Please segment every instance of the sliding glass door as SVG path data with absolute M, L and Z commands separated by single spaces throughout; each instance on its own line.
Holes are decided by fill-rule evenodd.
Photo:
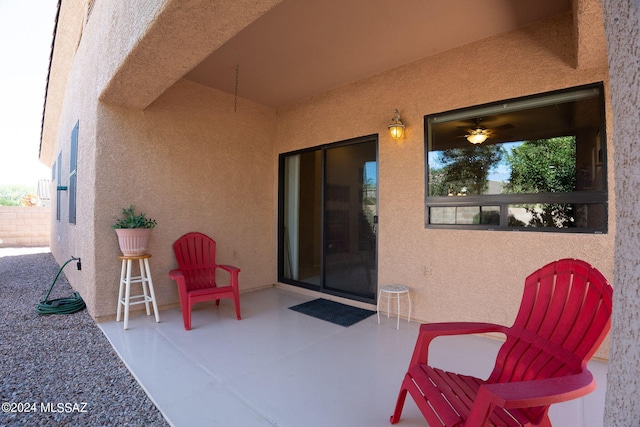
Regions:
M 280 159 L 279 278 L 282 282 L 363 301 L 375 301 L 377 285 L 377 136 L 370 136 L 316 148 L 300 152 L 281 155 Z
M 280 252 L 283 266 L 281 274 L 284 278 L 317 286 L 321 286 L 321 260 L 322 236 L 321 214 L 320 210 L 322 205 L 322 153 L 319 149 L 308 152 L 287 156 L 284 160 L 284 179 L 280 179 L 284 184 L 284 199 L 280 201 L 281 205 L 284 201 L 284 209 L 281 216 L 280 237 L 281 245 Z

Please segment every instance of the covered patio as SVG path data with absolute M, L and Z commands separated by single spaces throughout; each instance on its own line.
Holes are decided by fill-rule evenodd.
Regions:
M 382 316 L 379 326 L 375 315 L 349 327 L 339 326 L 287 309 L 314 297 L 276 287 L 242 293 L 243 321 L 236 320 L 231 300 L 223 300 L 217 309 L 213 303 L 200 303 L 193 311 L 193 330 L 184 331 L 179 307 L 161 311 L 161 323 L 156 323 L 153 316 L 138 315 L 130 319 L 129 330 L 125 331 L 122 322 L 109 321 L 98 324 L 127 366 L 168 421 L 175 426 L 208 425 L 233 426 L 388 426 L 400 383 L 409 362 L 418 331 L 419 323 L 402 321 L 397 331 L 395 319 Z M 484 377 L 488 375 L 501 342 L 486 336 L 442 337 L 434 341 L 431 359 L 434 365 L 450 370 Z M 595 427 L 603 425 L 607 364 L 593 359 L 589 365 L 598 385 L 595 392 L 583 398 L 550 407 L 551 419 L 555 427 Z M 409 427 L 427 425 L 415 404 L 408 399 L 399 425 Z
M 636 426 L 640 411 L 635 382 L 640 368 L 638 313 L 638 195 L 637 152 L 638 119 L 638 4 L 621 0 L 578 0 L 531 2 L 499 0 L 479 9 L 471 0 L 461 3 L 412 0 L 392 9 L 387 1 L 260 0 L 256 1 L 186 0 L 130 3 L 60 0 L 52 49 L 41 136 L 40 159 L 52 168 L 51 252 L 59 264 L 70 256 L 83 257 L 83 271 L 68 271 L 69 282 L 86 300 L 88 313 L 97 321 L 156 403 L 176 426 L 199 410 L 230 424 L 240 419 L 283 425 L 319 424 L 354 425 L 349 416 L 386 426 L 418 330 L 415 323 L 396 330 L 392 321 L 378 326 L 373 317 L 345 330 L 292 312 L 287 307 L 312 296 L 283 290 L 283 284 L 373 304 L 380 285 L 398 283 L 412 286 L 414 317 L 422 322 L 477 321 L 507 324 L 514 319 L 524 276 L 553 260 L 568 257 L 589 261 L 611 280 L 616 291 L 611 337 L 595 356 L 608 361 L 608 392 L 602 371 L 597 404 L 573 401 L 564 422 L 555 407 L 552 417 L 556 425 Z M 513 120 L 481 129 L 505 102 L 513 112 L 528 109 L 529 101 L 560 102 L 556 95 L 572 92 L 571 104 L 597 87 L 597 109 L 572 104 L 565 130 L 543 138 L 568 137 L 578 147 L 569 176 L 578 184 L 562 191 L 482 194 L 484 178 L 476 181 L 477 195 L 444 187 L 434 192 L 429 172 L 440 167 L 428 156 L 441 151 L 431 126 L 439 118 L 455 127 L 457 140 L 467 147 L 473 132 L 509 129 L 509 144 L 539 139 Z M 244 319 L 239 323 L 224 304 L 219 313 L 205 304 L 195 312 L 193 332 L 182 330 L 176 288 L 167 273 L 177 266 L 171 243 L 192 230 L 209 235 L 219 244 L 218 260 L 240 268 Z M 136 317 L 127 332 L 112 321 L 117 309 L 118 245 L 112 228 L 114 215 L 132 204 L 158 221 L 149 249 L 162 322 Z M 580 230 L 549 223 L 537 229 L 510 222 L 509 210 L 527 202 L 578 206 Z M 474 357 L 450 368 L 464 371 L 480 363 L 479 352 L 466 345 L 455 353 Z M 398 141 L 389 132 L 390 115 L 399 110 L 405 130 Z M 351 290 L 338 272 L 358 273 L 367 287 Z M 412 403 L 408 403 L 403 422 L 421 422 Z M 203 389 L 222 396 L 224 404 L 212 405 Z M 439 354 L 442 364 L 454 363 L 452 356 Z M 473 118 L 473 129 L 454 122 Z M 531 129 L 550 129 L 544 119 Z M 551 163 L 543 171 L 562 170 Z M 481 374 L 491 370 L 490 356 Z

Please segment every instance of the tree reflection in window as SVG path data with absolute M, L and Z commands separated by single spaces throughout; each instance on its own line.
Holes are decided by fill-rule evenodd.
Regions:
M 540 140 L 526 141 L 514 149 L 505 157 L 511 171 L 510 179 L 503 188 L 503 193 L 532 193 L 571 192 L 575 190 L 576 184 L 576 140 L 574 136 L 569 136 Z M 522 206 L 531 216 L 527 224 L 512 217 L 510 219 L 511 225 L 517 225 L 539 227 L 555 227 L 559 228 L 570 227 L 574 219 L 573 204 L 551 204 L 545 203 L 530 205 L 526 204 Z
M 466 147 L 448 149 L 437 152 L 437 163 L 445 166 L 430 169 L 431 196 L 467 195 L 472 194 L 476 195 L 485 194 L 489 185 L 489 173 L 502 161 L 504 150 L 498 145 L 470 145 Z

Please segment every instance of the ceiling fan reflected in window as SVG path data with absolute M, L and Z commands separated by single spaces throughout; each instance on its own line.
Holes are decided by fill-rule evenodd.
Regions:
M 473 144 L 480 144 L 487 140 L 490 135 L 490 130 L 478 127 L 475 129 L 470 129 L 469 134 L 465 135 L 466 139 Z
M 475 118 L 475 128 L 463 128 L 468 132 L 464 136 L 470 143 L 475 144 L 480 144 L 484 142 L 489 138 L 495 137 L 499 135 L 494 131 L 499 130 L 513 128 L 513 125 L 507 124 L 495 127 L 492 129 L 490 129 L 480 125 L 482 118 Z

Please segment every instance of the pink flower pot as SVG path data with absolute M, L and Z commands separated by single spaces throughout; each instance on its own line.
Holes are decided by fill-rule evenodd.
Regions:
M 149 239 L 152 229 L 148 228 L 136 228 L 132 229 L 115 229 L 118 237 L 120 248 L 124 256 L 139 256 L 147 253 Z

